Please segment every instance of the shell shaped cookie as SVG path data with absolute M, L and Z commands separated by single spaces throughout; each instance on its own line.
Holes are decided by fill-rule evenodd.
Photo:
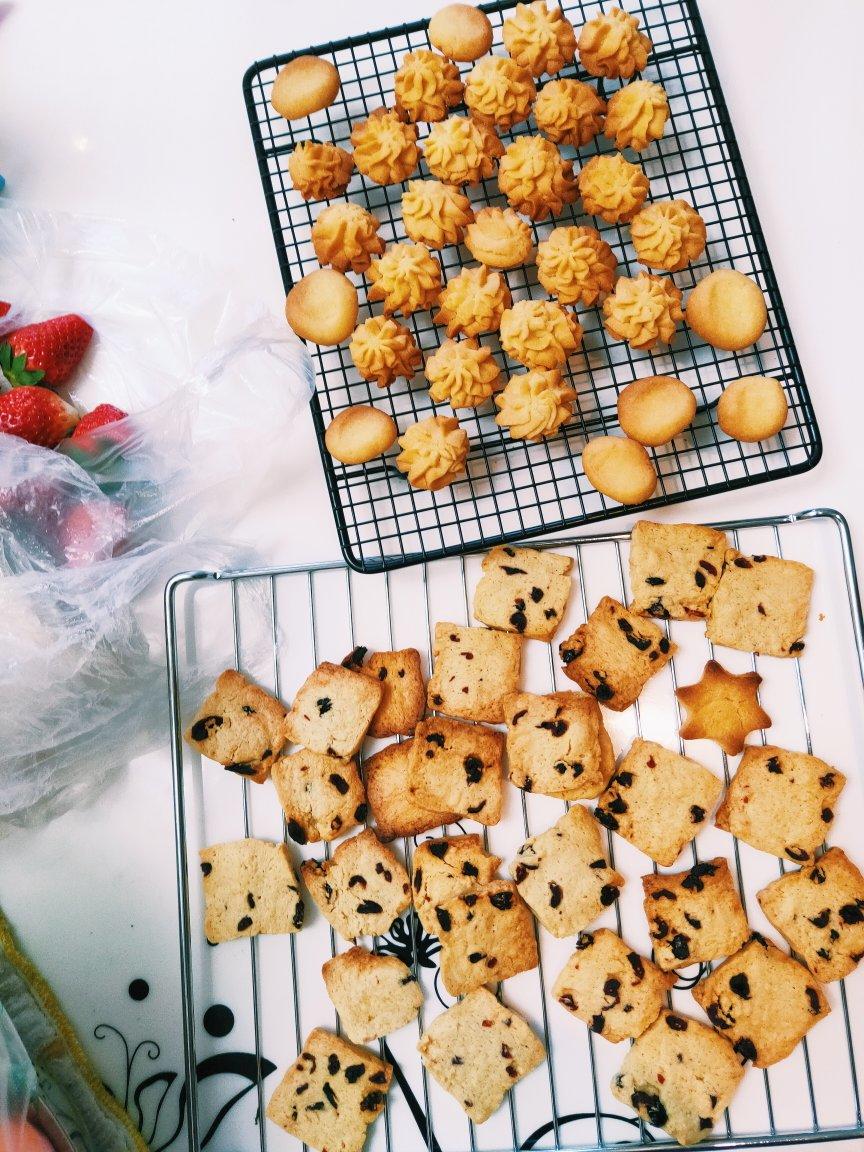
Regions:
M 608 332 L 637 350 L 651 350 L 658 342 L 671 343 L 677 323 L 683 319 L 681 290 L 669 279 L 642 272 L 636 278 L 622 277 L 617 281 L 614 291 L 603 303 L 603 321 Z
M 373 261 L 368 273 L 371 284 L 368 294 L 369 302 L 383 301 L 384 312 L 388 315 L 399 313 L 404 315 L 431 308 L 436 302 L 441 289 L 441 271 L 439 263 L 424 245 L 407 242 L 402 242 L 390 246 L 381 258 Z
M 662 138 L 669 115 L 669 103 L 665 90 L 660 84 L 643 80 L 635 80 L 613 93 L 608 102 L 605 129 L 605 136 L 614 142 L 616 148 L 621 149 L 628 147 L 641 152 L 652 142 Z
M 435 180 L 415 180 L 410 182 L 402 198 L 403 223 L 406 233 L 410 239 L 436 249 L 460 243 L 465 229 L 475 218 L 467 197 L 459 189 Z
M 500 330 L 501 345 L 507 355 L 528 367 L 550 370 L 563 368 L 569 356 L 579 348 L 582 340 L 582 328 L 575 316 L 555 301 L 541 300 L 521 300 L 503 313 Z
M 439 297 L 439 310 L 433 318 L 435 323 L 446 325 L 447 335 L 452 338 L 461 333 L 472 338 L 482 333 L 495 331 L 499 328 L 502 314 L 513 302 L 505 277 L 481 264 L 477 267 L 466 267 L 455 277 L 449 280 Z
M 535 121 L 539 130 L 552 142 L 577 147 L 585 146 L 603 130 L 607 104 L 591 85 L 571 78 L 549 81 L 539 92 L 534 108 Z
M 447 115 L 448 110 L 461 102 L 463 94 L 463 87 L 457 66 L 443 56 L 426 49 L 419 49 L 406 54 L 394 76 L 395 106 L 413 123 L 442 121 Z
M 490 56 L 480 60 L 468 75 L 465 85 L 465 103 L 474 114 L 492 121 L 500 127 L 508 129 L 529 117 L 536 95 L 536 86 L 531 73 L 513 60 L 504 57 Z
M 514 268 L 527 262 L 533 250 L 532 234 L 529 225 L 510 208 L 488 207 L 477 211 L 474 222 L 466 228 L 464 243 L 474 258 L 491 268 L 504 269 Z
M 507 147 L 499 165 L 499 187 L 513 209 L 537 221 L 559 214 L 565 205 L 575 201 L 578 194 L 572 161 L 565 161 L 555 144 L 539 136 L 521 136 Z
M 592 227 L 562 226 L 556 228 L 538 245 L 537 258 L 538 278 L 543 287 L 562 304 L 582 304 L 592 307 L 599 298 L 612 290 L 618 262 L 611 248 Z
M 490 349 L 469 338 L 461 341 L 447 340 L 426 362 L 425 373 L 430 385 L 430 396 L 435 403 L 449 402 L 453 408 L 476 408 L 487 400 L 500 385 L 500 370 Z
M 631 238 L 638 260 L 649 267 L 671 272 L 681 270 L 701 255 L 706 246 L 706 226 L 698 212 L 684 199 L 653 202 L 638 212 L 631 222 Z
M 380 223 L 374 215 L 356 203 L 341 203 L 328 206 L 319 213 L 311 230 L 311 238 L 317 259 L 322 266 L 331 266 L 342 273 L 349 269 L 359 274 L 367 270 L 373 257 L 382 255 L 385 248 L 384 240 L 378 233 Z
M 613 6 L 608 13 L 601 13 L 586 23 L 581 30 L 578 42 L 578 51 L 580 60 L 587 73 L 597 77 L 629 79 L 635 72 L 640 72 L 645 67 L 652 45 L 650 38 L 639 30 L 639 18 Z
M 358 122 L 352 129 L 351 140 L 354 150 L 354 162 L 361 173 L 374 182 L 381 185 L 404 182 L 415 170 L 418 162 L 417 130 L 414 125 L 403 123 L 397 110 L 380 108 L 372 112 L 366 120 Z
M 451 185 L 476 184 L 491 177 L 495 170 L 495 160 L 503 154 L 504 147 L 493 127 L 473 117 L 453 116 L 439 123 L 433 124 L 423 144 L 425 160 L 432 175 Z
M 495 398 L 495 402 L 500 410 L 495 419 L 497 424 L 509 430 L 511 438 L 538 441 L 553 434 L 572 417 L 576 400 L 576 391 L 564 382 L 558 370 L 533 369 L 526 373 L 513 376 L 502 391 Z
M 388 317 L 372 316 L 355 329 L 349 347 L 350 354 L 357 370 L 364 379 L 373 380 L 382 388 L 389 387 L 399 376 L 410 380 L 422 365 L 422 355 L 409 329 Z
M 307 140 L 300 143 L 293 151 L 288 161 L 288 169 L 294 189 L 307 201 L 327 199 L 344 194 L 352 175 L 354 164 L 351 154 L 333 143 Z
M 469 446 L 468 436 L 454 417 L 432 416 L 409 426 L 398 441 L 402 450 L 395 460 L 397 468 L 404 473 L 413 487 L 430 491 L 435 491 L 451 484 L 464 472 Z
M 559 8 L 548 8 L 545 0 L 532 0 L 532 2 L 517 4 L 513 15 L 504 21 L 502 33 L 505 48 L 514 61 L 537 77 L 545 73 L 555 73 L 573 62 L 576 49 L 576 36 L 572 25 Z
M 592 158 L 581 170 L 578 177 L 578 187 L 586 213 L 598 216 L 608 223 L 613 224 L 630 221 L 641 208 L 648 194 L 649 181 L 641 167 L 628 161 L 619 154 L 604 154 Z

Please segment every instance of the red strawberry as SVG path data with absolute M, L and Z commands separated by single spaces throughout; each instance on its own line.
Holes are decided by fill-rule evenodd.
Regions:
M 111 557 L 115 549 L 122 539 L 126 524 L 124 508 L 113 502 L 106 506 L 102 503 L 79 503 L 70 508 L 61 521 L 58 533 L 58 541 L 66 562 L 69 566 L 78 567 Z
M 4 301 L 0 301 L 0 318 L 7 315 L 11 308 L 11 304 Z
M 81 439 L 89 436 L 96 430 L 125 418 L 129 414 L 112 405 L 108 404 L 101 404 L 82 417 L 72 435 L 73 440 Z
M 20 386 L 0 396 L 0 430 L 34 444 L 52 448 L 71 433 L 79 419 L 77 410 L 48 389 L 40 387 Z
M 0 346 L 0 368 L 8 381 L 14 386 L 42 384 L 49 387 L 57 387 L 65 382 L 82 359 L 92 337 L 93 329 L 85 320 L 74 314 L 68 314 L 20 328 L 6 335 Z

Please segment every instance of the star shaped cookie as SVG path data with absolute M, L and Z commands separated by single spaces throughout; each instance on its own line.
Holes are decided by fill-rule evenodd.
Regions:
M 758 703 L 758 689 L 763 679 L 756 671 L 738 675 L 729 672 L 713 659 L 706 664 L 701 680 L 695 684 L 679 688 L 676 692 L 677 697 L 688 713 L 685 723 L 679 728 L 682 739 L 709 739 L 715 741 L 728 755 L 737 755 L 743 750 L 746 736 L 750 732 L 770 727 L 771 719 Z

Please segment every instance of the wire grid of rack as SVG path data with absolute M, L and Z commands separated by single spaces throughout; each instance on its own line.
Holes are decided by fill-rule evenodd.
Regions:
M 709 242 L 704 256 L 672 279 L 685 291 L 712 268 L 731 265 L 754 277 L 766 294 L 770 321 L 756 346 L 738 354 L 714 350 L 681 325 L 670 349 L 641 354 L 607 335 L 597 309 L 580 309 L 585 345 L 569 362 L 567 374 L 579 396 L 578 413 L 558 434 L 537 444 L 514 440 L 494 423 L 494 403 L 457 413 L 471 440 L 466 478 L 435 494 L 412 489 L 394 466 L 394 452 L 363 466 L 346 466 L 334 460 L 324 449 L 323 433 L 332 418 L 354 404 L 373 403 L 392 414 L 401 430 L 436 411 L 422 377 L 396 383 L 384 392 L 359 377 L 346 346 L 314 349 L 318 380 L 312 411 L 341 546 L 348 564 L 361 571 L 386 569 L 608 518 L 627 510 L 593 490 L 581 467 L 581 452 L 587 437 L 617 430 L 617 392 L 638 375 L 680 375 L 695 391 L 700 408 L 691 428 L 666 446 L 652 450 L 660 482 L 646 509 L 785 476 L 814 467 L 821 454 L 820 437 L 764 239 L 695 0 L 645 0 L 631 5 L 655 45 L 644 75 L 663 84 L 670 98 L 671 128 L 639 159 L 651 180 L 650 199 L 687 198 L 706 220 Z M 343 84 L 334 105 L 306 121 L 285 122 L 268 104 L 278 68 L 299 52 L 256 62 L 245 75 L 243 88 L 277 254 L 285 289 L 318 266 L 310 240 L 311 226 L 322 205 L 305 203 L 291 186 L 287 162 L 296 143 L 314 136 L 350 147 L 350 126 L 380 105 L 393 105 L 393 76 L 405 52 L 428 45 L 426 20 L 308 50 L 335 62 Z M 747 446 L 722 435 L 712 409 L 726 381 L 748 374 L 768 374 L 783 381 L 790 415 L 780 436 Z M 381 220 L 381 236 L 388 242 L 406 239 L 401 224 L 402 184 L 381 188 L 355 173 L 346 198 L 364 205 Z M 638 267 L 626 228 L 583 216 L 574 204 L 553 221 L 533 226 L 536 241 L 559 223 L 595 224 L 616 253 L 621 273 L 635 275 Z M 533 262 L 506 273 L 514 298 L 545 297 Z M 425 356 L 442 343 L 443 329 L 434 325 L 428 311 L 407 320 Z M 475 206 L 505 203 L 494 178 L 468 191 Z M 460 271 L 468 251 L 453 246 L 440 253 L 445 281 Z M 501 25 L 514 0 L 483 6 L 495 26 L 495 51 L 501 52 Z M 567 0 L 562 7 L 578 30 L 597 5 Z M 480 338 L 492 348 L 506 375 L 523 370 L 501 352 L 496 334 Z M 603 138 L 580 150 L 563 149 L 579 163 L 612 146 Z M 360 280 L 360 320 L 371 314 L 364 276 Z M 535 129 L 533 119 L 502 135 L 504 142 Z M 560 73 L 586 78 L 575 65 Z
M 255 1118 L 313 1026 L 339 1027 L 320 978 L 321 963 L 346 947 L 307 900 L 307 924 L 296 937 L 266 937 L 209 948 L 204 945 L 197 847 L 248 835 L 285 839 L 284 821 L 274 794 L 201 762 L 182 742 L 179 694 L 185 667 L 195 663 L 199 636 L 220 636 L 226 664 L 257 670 L 262 684 L 287 697 L 320 659 L 338 659 L 360 642 L 372 648 L 417 647 L 428 661 L 430 629 L 436 620 L 470 621 L 471 592 L 479 574 L 479 555 L 358 579 L 341 563 L 235 573 L 187 573 L 174 578 L 166 593 L 166 623 L 170 672 L 179 908 L 190 1150 L 198 1152 L 211 1101 L 202 1098 L 193 1072 L 213 1047 L 199 1024 L 202 1006 L 215 1000 L 230 1005 L 238 1021 L 231 1044 L 247 1043 L 258 1064 L 257 1098 L 224 1118 L 212 1147 L 289 1151 L 299 1145 L 274 1125 Z M 502 984 L 504 1001 L 524 1014 L 547 1043 L 548 1061 L 514 1089 L 495 1116 L 479 1128 L 467 1122 L 457 1103 L 426 1076 L 415 1050 L 420 1029 L 450 1001 L 437 978 L 435 938 L 425 935 L 409 915 L 369 946 L 402 956 L 418 976 L 425 997 L 418 1028 L 410 1025 L 382 1041 L 381 1052 L 396 1068 L 386 1115 L 374 1126 L 368 1147 L 374 1152 L 489 1152 L 500 1149 L 618 1147 L 634 1149 L 666 1137 L 637 1123 L 608 1091 L 625 1049 L 595 1036 L 548 998 L 549 991 L 573 944 L 539 932 L 541 967 Z M 853 557 L 846 523 L 836 512 L 817 510 L 793 516 L 720 525 L 744 551 L 780 554 L 816 565 L 817 575 L 807 649 L 801 661 L 758 658 L 724 649 L 717 655 L 732 672 L 757 668 L 762 675 L 761 702 L 773 719 L 770 742 L 814 752 L 848 772 L 830 841 L 859 854 L 864 794 L 856 760 L 864 738 L 864 639 Z M 828 988 L 833 1012 L 786 1061 L 765 1072 L 749 1071 L 725 1118 L 705 1147 L 728 1148 L 863 1136 L 864 974 Z M 713 651 L 697 622 L 666 624 L 679 649 L 672 663 L 649 682 L 636 706 L 620 714 L 605 711 L 607 727 L 619 753 L 638 734 L 680 749 L 674 687 L 697 679 Z M 603 593 L 627 599 L 628 535 L 615 533 L 553 543 L 575 559 L 575 590 L 558 638 L 582 621 Z M 755 892 L 783 871 L 785 865 L 710 826 L 693 843 L 692 858 L 728 857 L 753 927 L 776 938 L 755 901 Z M 482 832 L 490 850 L 508 862 L 526 837 L 551 825 L 565 810 L 562 802 L 507 786 L 504 818 L 492 829 L 461 821 L 462 830 Z M 597 921 L 617 930 L 638 951 L 651 954 L 639 879 L 651 862 L 627 842 L 607 832 L 609 856 L 627 879 L 618 902 Z M 569 686 L 558 669 L 554 646 L 526 640 L 522 679 L 527 690 L 544 692 Z M 702 1015 L 688 992 L 703 969 L 685 968 L 670 1000 L 675 1010 Z M 730 763 L 713 744 L 701 740 L 686 751 L 728 779 Z M 329 854 L 329 846 L 289 844 L 294 860 Z M 396 843 L 410 869 L 414 841 Z M 686 849 L 677 867 L 689 866 L 692 850 Z

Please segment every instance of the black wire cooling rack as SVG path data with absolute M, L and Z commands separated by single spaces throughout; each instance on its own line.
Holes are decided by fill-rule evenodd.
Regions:
M 701 259 L 672 277 L 684 292 L 712 268 L 732 266 L 756 279 L 768 300 L 769 322 L 757 345 L 738 354 L 712 349 L 681 325 L 669 350 L 639 353 L 606 334 L 597 309 L 580 310 L 584 347 L 570 359 L 567 374 L 579 397 L 577 416 L 556 435 L 537 444 L 513 440 L 494 423 L 494 403 L 458 415 L 471 440 L 466 478 L 435 494 L 412 489 L 393 464 L 395 451 L 364 466 L 341 465 L 324 450 L 324 430 L 335 415 L 356 403 L 372 403 L 392 414 L 401 430 L 436 411 L 422 375 L 382 391 L 359 377 L 346 346 L 314 349 L 319 386 L 311 407 L 340 542 L 347 563 L 359 571 L 381 571 L 631 512 L 595 491 L 583 473 L 580 454 L 588 436 L 617 432 L 617 391 L 638 376 L 667 374 L 681 377 L 695 390 L 700 405 L 693 426 L 672 442 L 652 452 L 659 477 L 657 491 L 644 510 L 788 476 L 813 468 L 821 456 L 821 439 L 709 47 L 695 0 L 629 3 L 655 46 L 644 74 L 666 87 L 672 113 L 666 135 L 638 158 L 651 181 L 650 199 L 685 198 L 706 220 L 709 243 Z M 310 241 L 311 225 L 324 203 L 305 203 L 292 188 L 286 165 L 295 145 L 311 136 L 349 146 L 351 125 L 382 105 L 393 105 L 393 78 L 405 52 L 428 46 L 427 20 L 257 61 L 244 75 L 244 95 L 285 290 L 318 265 Z M 777 437 L 747 446 L 724 436 L 715 423 L 714 406 L 725 382 L 750 374 L 768 374 L 783 382 L 789 403 L 788 423 Z M 279 67 L 305 52 L 325 57 L 337 66 L 343 83 L 336 103 L 307 120 L 288 122 L 274 112 L 268 98 Z M 403 185 L 376 186 L 355 172 L 346 196 L 376 214 L 386 243 L 406 238 L 400 222 Z M 560 222 L 594 224 L 616 253 L 621 273 L 635 275 L 639 268 L 626 229 L 581 215 L 578 204 L 533 229 L 537 241 Z M 545 296 L 532 263 L 506 273 L 514 299 Z M 431 354 L 444 338 L 426 311 L 408 320 L 425 356 Z M 495 178 L 467 190 L 476 207 L 504 203 Z M 561 7 L 577 29 L 598 10 L 596 3 L 566 0 Z M 501 52 L 501 25 L 514 0 L 483 5 L 495 28 L 494 52 Z M 453 246 L 439 253 L 445 280 L 468 261 L 467 251 Z M 603 137 L 582 149 L 562 150 L 579 164 L 612 146 Z M 508 375 L 522 368 L 506 358 L 495 335 L 484 337 Z M 365 277 L 360 280 L 360 320 L 371 314 Z M 502 134 L 503 143 L 536 129 L 532 120 Z M 574 64 L 559 74 L 590 79 Z M 421 141 L 429 126 L 419 125 Z

